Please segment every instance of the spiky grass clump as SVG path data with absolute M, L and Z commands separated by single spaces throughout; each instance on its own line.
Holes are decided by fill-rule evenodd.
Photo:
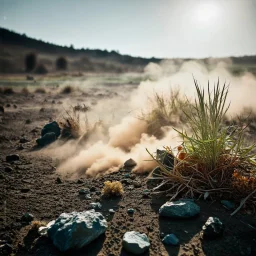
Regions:
M 116 196 L 120 196 L 124 193 L 122 183 L 118 181 L 112 181 L 114 182 L 109 181 L 105 181 L 107 182 L 104 182 L 104 186 L 102 190 L 102 195 L 106 197 Z
M 206 192 L 212 196 L 219 196 L 228 193 L 230 197 L 239 198 L 250 195 L 251 199 L 255 201 L 256 184 L 255 180 L 256 178 L 254 170 L 256 164 L 254 160 L 255 154 L 252 153 L 254 145 L 247 147 L 245 145 L 244 129 L 236 127 L 227 127 L 223 126 L 223 121 L 226 113 L 229 107 L 226 103 L 228 88 L 225 84 L 221 89 L 219 82 L 214 86 L 213 91 L 210 91 L 210 87 L 208 82 L 207 96 L 204 89 L 199 88 L 197 81 L 194 80 L 197 96 L 192 109 L 194 114 L 192 114 L 184 110 L 190 129 L 190 135 L 185 131 L 177 131 L 181 137 L 183 146 L 176 155 L 171 148 L 165 147 L 166 153 L 170 155 L 175 159 L 173 168 L 170 168 L 162 163 L 155 155 L 150 155 L 158 162 L 160 169 L 160 173 L 158 178 L 163 179 L 165 184 L 169 183 L 171 185 L 168 191 L 173 193 L 173 199 L 182 192 L 187 196 L 192 197 L 196 195 L 205 195 Z M 243 189 L 238 189 L 242 180 L 243 184 Z M 240 175 L 234 175 L 235 169 Z M 236 179 L 239 177 L 248 177 L 246 178 Z
M 153 97 L 149 99 L 149 102 L 152 107 L 150 111 L 144 112 L 138 117 L 148 123 L 148 133 L 160 137 L 164 134 L 161 129 L 164 126 L 171 126 L 176 125 L 182 123 L 182 124 L 186 123 L 187 118 L 185 114 L 184 116 L 183 110 L 188 110 L 192 105 L 190 101 L 186 98 L 181 95 L 179 90 L 172 90 L 168 96 L 155 93 Z
M 79 112 L 75 111 L 74 107 L 71 106 L 71 109 L 65 111 L 65 115 L 63 116 L 61 122 L 60 120 L 60 125 L 62 129 L 61 136 L 63 138 L 68 138 L 66 139 L 74 138 L 72 139 L 79 138 L 81 134 L 81 132 L 80 116 Z

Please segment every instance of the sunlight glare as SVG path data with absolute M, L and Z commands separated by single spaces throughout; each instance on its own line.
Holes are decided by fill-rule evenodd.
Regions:
M 203 1 L 205 2 L 200 2 L 200 4 L 196 7 L 196 11 L 195 13 L 196 19 L 199 23 L 206 24 L 214 23 L 219 14 L 219 9 L 216 3 L 217 2 Z

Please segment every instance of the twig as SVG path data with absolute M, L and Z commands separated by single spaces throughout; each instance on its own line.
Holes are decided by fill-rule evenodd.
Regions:
M 241 200 L 240 205 L 232 214 L 231 212 L 231 216 L 235 215 L 241 208 L 243 206 L 250 196 L 251 196 L 256 192 L 256 188 L 252 193 L 250 193 L 247 197 L 242 200 Z

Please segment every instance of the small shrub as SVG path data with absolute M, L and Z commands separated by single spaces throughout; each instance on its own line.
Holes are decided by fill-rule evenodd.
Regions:
M 182 192 L 182 194 L 189 197 L 202 196 L 206 193 L 210 194 L 212 198 L 216 197 L 220 197 L 224 194 L 235 199 L 240 200 L 244 197 L 242 204 L 249 200 L 248 204 L 255 205 L 256 201 L 256 175 L 255 168 L 256 164 L 254 151 L 256 145 L 247 146 L 245 142 L 244 128 L 228 126 L 223 125 L 226 113 L 229 107 L 226 103 L 228 88 L 225 84 L 221 87 L 218 82 L 211 91 L 208 83 L 207 93 L 199 87 L 197 81 L 194 81 L 197 94 L 193 107 L 193 116 L 184 110 L 190 128 L 189 132 L 176 130 L 182 138 L 182 146 L 178 146 L 178 152 L 177 156 L 171 148 L 165 147 L 166 154 L 171 155 L 174 159 L 174 166 L 168 167 L 155 156 L 150 154 L 159 165 L 160 169 L 160 174 L 158 179 L 165 180 L 165 187 L 169 183 L 168 191 L 173 194 L 172 200 Z
M 163 135 L 162 126 L 171 126 L 179 124 L 186 124 L 187 118 L 183 111 L 191 109 L 192 104 L 186 97 L 182 97 L 179 90 L 172 90 L 169 95 L 162 95 L 155 93 L 154 97 L 149 99 L 150 106 L 152 106 L 151 110 L 146 112 L 142 112 L 139 118 L 147 122 L 148 126 L 148 133 L 160 137 Z
M 90 110 L 90 107 L 84 104 L 83 105 L 79 104 L 75 106 L 74 107 L 74 111 L 86 112 Z
M 25 95 L 28 95 L 30 93 L 27 87 L 23 87 L 25 88 L 22 88 L 21 93 Z
M 7 95 L 14 94 L 14 90 L 11 88 L 4 88 L 3 91 L 3 93 Z
M 34 72 L 37 74 L 44 75 L 48 73 L 48 71 L 44 64 L 39 64 L 36 68 Z
M 117 181 L 109 182 L 111 181 L 106 181 L 105 183 L 104 181 L 104 186 L 102 190 L 102 195 L 106 197 L 116 196 L 120 196 L 124 193 L 122 184 L 120 183 L 122 182 Z
M 45 94 L 46 92 L 47 91 L 43 88 L 37 88 L 35 91 L 35 93 Z
M 31 229 L 34 230 L 38 230 L 40 227 L 45 226 L 46 226 L 46 222 L 42 221 L 40 221 L 34 220 L 36 221 L 32 221 L 31 224 Z
M 66 58 L 64 57 L 59 57 L 56 61 L 56 69 L 59 70 L 67 70 L 68 63 Z
M 62 94 L 69 94 L 73 92 L 74 90 L 75 89 L 71 86 L 65 86 L 61 91 Z
M 30 72 L 34 70 L 37 64 L 37 57 L 35 53 L 30 53 L 26 55 L 25 58 L 25 68 L 27 72 Z

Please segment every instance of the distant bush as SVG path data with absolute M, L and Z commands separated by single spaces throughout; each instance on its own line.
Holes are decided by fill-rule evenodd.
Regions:
M 21 93 L 27 95 L 29 94 L 29 91 L 27 87 L 23 87 L 25 88 L 22 88 Z
M 4 94 L 13 94 L 14 92 L 15 91 L 11 88 L 4 88 L 3 91 Z
M 69 86 L 65 86 L 62 90 L 61 93 L 65 94 L 69 94 L 73 92 L 74 88 L 73 90 L 73 87 L 72 87 L 68 85 Z
M 44 66 L 46 65 L 40 64 L 36 67 L 36 68 L 34 72 L 37 74 L 43 75 L 48 73 L 48 71 L 46 67 Z
M 37 64 L 37 57 L 35 53 L 30 53 L 26 55 L 25 58 L 25 68 L 27 72 L 30 72 L 34 70 Z
M 56 61 L 56 69 L 59 70 L 67 70 L 67 67 L 68 63 L 66 58 L 64 57 L 59 57 Z
M 45 94 L 46 92 L 47 91 L 43 88 L 37 88 L 35 91 L 35 93 Z

